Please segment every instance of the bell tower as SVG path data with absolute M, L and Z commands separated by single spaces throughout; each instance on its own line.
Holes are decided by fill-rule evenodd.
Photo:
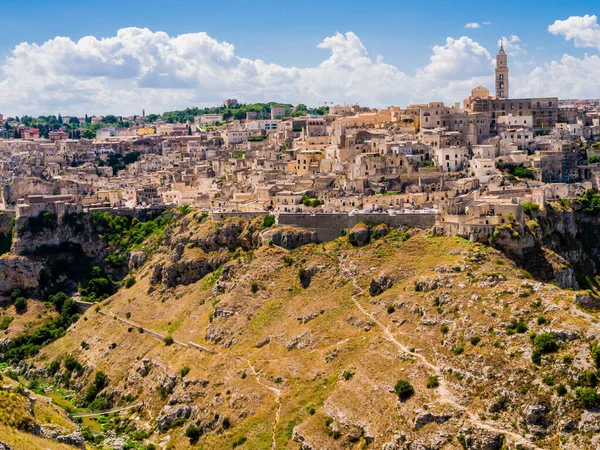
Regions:
M 504 50 L 502 40 L 500 49 L 496 57 L 495 82 L 495 88 L 496 98 L 503 99 L 508 98 L 509 90 L 509 74 L 507 62 L 507 55 Z

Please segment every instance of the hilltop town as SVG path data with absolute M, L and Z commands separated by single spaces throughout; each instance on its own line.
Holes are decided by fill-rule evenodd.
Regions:
M 245 105 L 229 98 L 219 107 L 126 117 L 104 116 L 0 117 L 0 175 L 2 182 L 0 208 L 9 215 L 32 217 L 48 210 L 59 215 L 86 210 L 152 208 L 188 205 L 223 215 L 277 214 L 279 223 L 326 229 L 331 220 L 320 215 L 335 213 L 347 216 L 376 213 L 378 222 L 394 215 L 396 223 L 434 225 L 443 232 L 481 240 L 489 237 L 497 226 L 522 219 L 522 204 L 533 204 L 543 207 L 546 202 L 581 197 L 587 190 L 599 188 L 600 118 L 597 101 L 562 100 L 558 98 L 510 98 L 508 56 L 502 47 L 497 55 L 494 95 L 484 86 L 475 87 L 468 98 L 449 107 L 442 102 L 376 109 L 355 105 L 332 105 L 309 109 L 305 105 L 261 104 Z M 335 229 L 320 233 L 324 241 L 338 234 Z

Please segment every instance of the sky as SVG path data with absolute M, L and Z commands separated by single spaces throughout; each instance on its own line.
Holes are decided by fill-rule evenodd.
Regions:
M 230 0 L 226 2 L 131 0 L 104 0 L 100 2 L 29 0 L 26 13 L 20 8 L 3 8 L 0 36 L 0 115 L 140 114 L 142 109 L 156 113 L 193 106 L 218 106 L 227 97 L 246 102 L 269 102 L 304 103 L 310 106 L 357 103 L 372 107 L 403 106 L 431 101 L 459 102 L 480 84 L 492 89 L 495 57 L 501 39 L 509 56 L 510 97 L 555 96 L 562 98 L 600 98 L 600 6 L 596 0 L 483 2 L 467 0 L 412 2 L 396 0 L 342 1 Z

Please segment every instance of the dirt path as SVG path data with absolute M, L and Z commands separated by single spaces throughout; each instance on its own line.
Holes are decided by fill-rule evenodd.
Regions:
M 390 330 L 361 304 L 357 297 L 364 294 L 367 291 L 359 285 L 356 279 L 356 274 L 348 267 L 339 261 L 340 272 L 345 274 L 351 281 L 356 292 L 350 297 L 360 311 L 381 328 L 388 340 L 394 344 L 400 351 L 418 360 L 438 376 L 439 386 L 436 390 L 438 394 L 441 403 L 446 403 L 463 412 L 467 415 L 472 423 L 486 430 L 504 435 L 505 437 L 509 437 L 517 443 L 535 450 L 544 450 L 517 433 L 503 428 L 499 428 L 494 425 L 480 420 L 477 414 L 471 411 L 465 406 L 458 403 L 454 396 L 448 388 L 448 384 L 440 367 L 427 360 L 425 356 L 414 352 L 394 337 Z
M 101 411 L 94 413 L 73 414 L 71 418 L 76 418 L 93 417 L 127 410 L 132 409 L 143 406 L 143 402 L 141 402 L 134 404 L 123 407 L 116 408 L 108 410 Z
M 252 374 L 255 378 L 256 382 L 260 385 L 264 387 L 274 394 L 276 398 L 277 408 L 276 412 L 275 419 L 272 430 L 272 440 L 271 449 L 276 449 L 276 428 L 279 422 L 280 415 L 281 411 L 281 395 L 282 393 L 280 389 L 270 386 L 264 383 L 260 379 L 260 375 L 255 369 L 249 359 L 244 359 L 248 365 Z

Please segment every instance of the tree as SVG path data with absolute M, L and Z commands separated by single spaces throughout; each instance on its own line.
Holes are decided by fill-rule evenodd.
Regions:
M 119 120 L 116 116 L 112 115 L 108 115 L 104 117 L 102 121 L 107 124 L 115 124 L 119 122 Z
M 233 114 L 231 110 L 228 109 L 224 111 L 222 117 L 223 115 L 223 120 L 226 121 L 230 120 L 233 116 Z
M 80 121 L 78 117 L 70 117 L 68 123 L 70 124 L 74 124 L 79 125 L 80 123 Z
M 96 132 L 89 128 L 85 128 L 81 133 L 81 137 L 85 139 L 94 139 L 96 136 Z
M 406 380 L 399 380 L 394 387 L 394 390 L 400 400 L 404 401 L 411 397 L 414 393 L 414 389 L 412 385 Z
M 60 113 L 59 114 L 57 120 L 58 123 L 61 124 L 63 123 L 62 117 Z

